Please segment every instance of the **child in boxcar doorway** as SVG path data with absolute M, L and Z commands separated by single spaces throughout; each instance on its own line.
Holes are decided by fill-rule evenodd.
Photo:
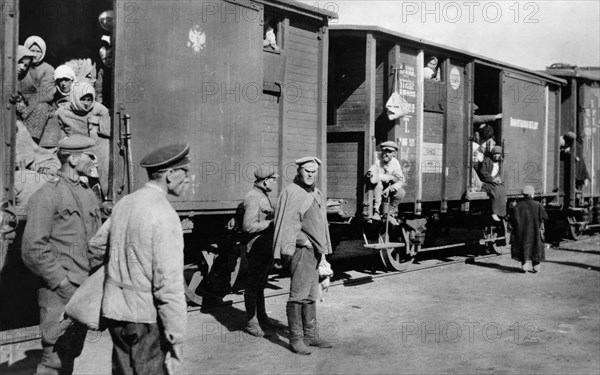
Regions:
M 18 89 L 24 99 L 25 107 L 17 111 L 35 141 L 39 142 L 49 117 L 53 114 L 53 110 L 50 104 L 54 95 L 55 90 L 54 79 L 54 67 L 42 61 L 46 54 L 46 45 L 43 39 L 38 36 L 30 36 L 25 41 L 24 46 L 33 54 L 33 60 L 26 74 L 18 83 Z
M 501 221 L 500 217 L 505 217 L 506 215 L 507 193 L 501 177 L 501 170 L 502 148 L 499 146 L 494 146 L 492 150 L 492 157 L 486 156 L 480 166 L 478 172 L 482 185 L 481 190 L 487 192 L 491 199 L 492 209 L 492 218 L 496 221 Z
M 95 91 L 92 83 L 84 82 L 74 82 L 71 89 L 70 101 L 70 105 L 59 108 L 56 113 L 61 129 L 69 136 L 73 134 L 80 134 L 88 136 L 96 141 L 94 153 L 98 157 L 101 187 L 106 190 L 108 183 L 109 140 L 111 136 L 111 122 L 108 109 L 100 103 L 95 101 Z

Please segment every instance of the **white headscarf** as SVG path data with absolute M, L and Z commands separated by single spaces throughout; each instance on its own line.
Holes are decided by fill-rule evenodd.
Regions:
M 55 70 L 54 75 L 54 80 L 56 81 L 60 79 L 67 78 L 75 82 L 76 78 L 76 77 L 75 73 L 72 68 L 67 65 L 62 65 L 58 66 Z
M 42 54 L 41 55 L 39 61 L 35 64 L 41 63 L 43 60 L 45 56 L 46 52 L 46 44 L 44 40 L 41 37 L 37 36 L 30 36 L 25 40 L 24 45 L 26 48 L 31 49 L 32 45 L 37 45 L 40 49 Z

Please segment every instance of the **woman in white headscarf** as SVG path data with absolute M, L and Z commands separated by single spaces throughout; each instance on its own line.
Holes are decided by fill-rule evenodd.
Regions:
M 54 72 L 55 93 L 51 105 L 54 111 L 61 107 L 70 105 L 70 100 L 71 88 L 76 79 L 76 75 L 72 68 L 67 65 L 59 65 Z M 65 134 L 62 130 L 55 112 L 53 112 L 46 125 L 44 131 L 40 140 L 39 145 L 47 148 L 56 146 L 59 140 L 63 138 Z
M 26 106 L 19 114 L 34 140 L 39 141 L 44 131 L 48 118 L 52 115 L 53 111 L 50 104 L 51 103 L 55 92 L 54 77 L 54 68 L 43 61 L 46 53 L 46 45 L 43 39 L 37 36 L 31 36 L 26 39 L 24 46 L 33 54 L 33 60 L 26 75 L 18 81 L 18 89 L 25 100 Z
M 88 136 L 96 141 L 96 148 L 94 153 L 97 157 L 100 164 L 98 170 L 100 174 L 100 181 L 104 191 L 108 185 L 109 140 L 111 136 L 111 121 L 108 109 L 100 103 L 95 101 L 95 92 L 93 83 L 87 82 L 74 82 L 71 89 L 70 100 L 70 105 L 62 106 L 55 112 L 59 123 L 63 131 L 69 136 L 73 134 L 80 134 Z

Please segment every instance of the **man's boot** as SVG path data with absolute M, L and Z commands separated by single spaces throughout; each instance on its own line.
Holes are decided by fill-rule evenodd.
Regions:
M 36 369 L 35 375 L 59 375 L 61 367 L 61 361 L 58 355 L 54 350 L 54 346 L 44 346 L 41 360 Z
M 258 337 L 263 337 L 264 333 L 259 324 L 257 317 L 257 296 L 255 292 L 251 291 L 245 291 L 244 295 L 244 299 L 248 322 L 244 330 L 253 336 Z
M 302 313 L 303 305 L 299 303 L 292 302 L 288 302 L 286 307 L 289 329 L 290 349 L 295 353 L 303 355 L 307 355 L 312 354 L 310 350 L 305 344 L 302 337 L 303 335 L 303 330 Z
M 258 322 L 262 325 L 267 327 L 276 328 L 285 328 L 285 325 L 279 321 L 271 318 L 267 315 L 265 303 L 264 290 L 259 290 L 257 293 L 257 300 L 256 298 L 257 306 L 257 314 Z
M 303 304 L 302 307 L 302 320 L 304 331 L 304 341 L 306 345 L 319 347 L 320 348 L 331 348 L 334 346 L 329 342 L 319 337 L 318 333 L 316 315 L 316 302 L 312 302 Z

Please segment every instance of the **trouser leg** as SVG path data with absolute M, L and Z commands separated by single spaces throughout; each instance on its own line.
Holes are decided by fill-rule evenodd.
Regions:
M 290 348 L 295 353 L 303 355 L 307 355 L 311 353 L 310 349 L 308 348 L 303 340 L 303 332 L 302 311 L 303 303 L 288 301 L 286 308 L 289 330 Z
M 109 331 L 113 340 L 112 371 L 113 375 L 156 374 L 167 374 L 164 363 L 168 349 L 168 345 L 161 333 L 157 324 L 123 322 L 111 321 L 109 324 Z

